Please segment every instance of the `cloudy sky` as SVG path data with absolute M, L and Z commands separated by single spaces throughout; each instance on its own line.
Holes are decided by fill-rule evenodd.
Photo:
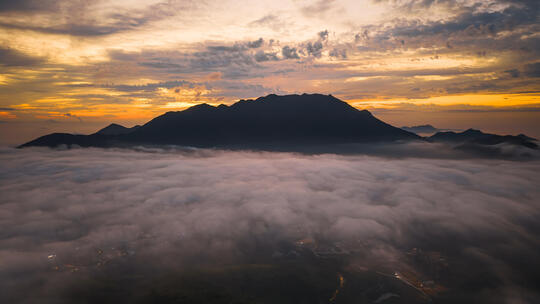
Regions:
M 430 123 L 441 128 L 478 128 L 488 131 L 539 136 L 540 46 L 539 2 L 535 0 L 415 0 L 233 1 L 118 0 L 114 1 L 21 0 L 0 2 L 0 144 L 17 144 L 52 131 L 91 132 L 112 122 L 130 125 L 143 123 L 166 111 L 182 109 L 201 102 L 217 104 L 274 93 L 281 94 L 305 92 L 331 94 L 363 109 L 368 109 L 384 120 L 397 126 Z

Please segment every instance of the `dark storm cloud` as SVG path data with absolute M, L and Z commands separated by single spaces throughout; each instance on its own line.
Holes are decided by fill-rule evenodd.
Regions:
M 450 21 L 438 21 L 425 24 L 419 24 L 414 21 L 407 26 L 402 26 L 393 30 L 393 34 L 405 37 L 414 37 L 418 36 L 442 34 L 448 35 L 458 32 L 463 32 L 463 34 L 471 36 L 490 35 L 494 35 L 499 32 L 507 30 L 510 31 L 521 25 L 529 25 L 537 23 L 538 14 L 538 10 L 531 8 L 516 8 L 512 7 L 499 12 L 487 12 L 475 13 L 471 9 L 457 16 Z
M 516 78 L 520 76 L 520 71 L 517 69 L 513 69 L 504 71 L 506 73 L 510 75 L 511 77 Z
M 355 42 L 357 43 L 363 41 L 368 41 L 369 39 L 369 32 L 366 28 L 363 32 L 355 34 L 354 39 Z
M 2 217 L 0 224 L 0 280 L 0 298 L 10 303 L 56 302 L 70 282 L 83 281 L 111 267 L 111 275 L 122 277 L 120 272 L 138 268 L 146 275 L 201 261 L 225 263 L 251 261 L 259 257 L 279 254 L 279 242 L 306 239 L 336 243 L 359 255 L 362 265 L 374 268 L 375 260 L 399 269 L 407 252 L 413 248 L 438 251 L 453 257 L 448 259 L 453 273 L 459 271 L 461 285 L 472 283 L 471 278 L 490 282 L 480 291 L 468 286 L 474 295 L 496 304 L 522 300 L 537 293 L 529 282 L 537 282 L 540 246 L 536 237 L 540 229 L 536 219 L 540 216 L 538 179 L 540 162 L 475 161 L 430 159 L 393 160 L 361 156 L 316 155 L 312 156 L 278 153 L 232 152 L 201 150 L 194 151 L 146 149 L 140 151 L 85 149 L 59 151 L 35 149 L 2 149 L 0 153 L 0 213 Z M 481 275 L 475 278 L 473 269 L 480 269 Z
M 158 50 L 144 50 L 140 52 L 125 52 L 121 50 L 113 49 L 107 52 L 108 55 L 112 62 L 112 63 L 119 62 L 130 64 L 136 64 L 143 67 L 176 71 L 187 68 L 187 64 L 182 56 L 184 53 L 176 52 L 167 52 L 163 53 Z
M 274 61 L 280 60 L 279 59 L 276 54 L 276 53 L 269 52 L 265 52 L 261 50 L 256 53 L 255 54 L 255 59 L 257 62 Z
M 117 73 L 120 78 L 125 70 L 128 75 L 145 67 L 142 72 L 150 74 L 156 79 L 164 78 L 171 79 L 187 79 L 196 75 L 198 79 L 206 79 L 208 74 L 219 72 L 224 79 L 233 80 L 260 78 L 277 73 L 283 69 L 277 61 L 295 59 L 299 62 L 307 62 L 327 54 L 332 58 L 341 59 L 315 65 L 308 77 L 315 79 L 319 77 L 335 79 L 351 79 L 345 86 L 354 85 L 354 77 L 374 77 L 359 83 L 365 87 L 364 94 L 377 94 L 384 86 L 402 88 L 399 92 L 394 90 L 395 96 L 422 97 L 432 93 L 449 92 L 458 93 L 462 92 L 493 91 L 522 92 L 524 87 L 533 86 L 533 80 L 523 76 L 523 65 L 519 69 L 520 77 L 513 78 L 508 71 L 514 67 L 502 65 L 496 68 L 496 76 L 486 80 L 485 73 L 494 73 L 494 66 L 440 68 L 434 67 L 418 69 L 353 71 L 344 67 L 348 64 L 342 61 L 355 53 L 345 44 L 335 44 L 331 41 L 321 41 L 319 34 L 316 39 L 295 45 L 283 45 L 281 51 L 276 52 L 274 47 L 267 47 L 263 44 L 259 49 L 247 48 L 248 41 L 240 41 L 229 44 L 217 44 L 210 42 L 198 45 L 195 51 L 190 52 L 171 50 L 156 50 L 148 49 L 137 52 L 126 52 L 118 50 L 109 50 L 111 61 L 106 67 L 111 76 Z M 432 76 L 449 76 L 446 80 L 426 81 L 415 86 L 419 89 L 413 91 L 400 85 L 404 79 L 416 76 Z M 423 57 L 416 60 L 425 62 L 444 57 L 424 50 Z M 350 98 L 359 98 L 355 95 L 346 95 Z M 242 96 L 249 96 L 249 92 L 243 92 Z M 113 70 L 108 66 L 117 66 Z M 220 88 L 215 84 L 214 89 Z M 333 73 L 326 72 L 333 69 Z M 433 55 L 430 59 L 427 55 Z
M 248 48 L 258 48 L 262 46 L 264 41 L 263 38 L 259 38 L 258 40 L 247 42 L 247 44 L 246 44 Z
M 153 75 L 158 79 L 166 74 L 168 79 L 193 79 L 196 74 L 199 81 L 180 81 L 174 80 L 138 85 L 105 84 L 99 86 L 131 92 L 135 94 L 148 94 L 140 97 L 151 98 L 152 91 L 159 87 L 184 86 L 192 87 L 197 86 L 203 86 L 209 89 L 216 89 L 222 96 L 229 96 L 238 98 L 258 96 L 276 92 L 276 88 L 269 88 L 263 85 L 255 84 L 249 85 L 242 83 L 241 79 L 263 77 L 272 73 L 273 69 L 268 69 L 262 65 L 270 61 L 278 61 L 282 59 L 277 52 L 270 49 L 265 49 L 263 45 L 259 49 L 247 48 L 248 41 L 224 45 L 200 45 L 197 51 L 185 52 L 171 50 L 163 51 L 149 49 L 138 52 L 126 52 L 119 50 L 109 50 L 109 56 L 111 60 L 107 66 L 118 66 L 118 69 L 107 69 L 115 73 L 119 73 L 120 78 L 125 69 L 131 72 L 133 64 L 144 69 L 146 73 Z M 225 81 L 219 81 L 211 75 L 217 75 Z M 236 82 L 234 89 L 229 81 Z M 241 91 L 238 87 L 244 87 L 246 91 Z M 221 96 L 211 95 L 217 98 Z
M 475 55 L 485 57 L 502 57 L 512 53 L 520 58 L 521 62 L 533 61 L 537 60 L 540 41 L 533 33 L 538 32 L 538 18 L 540 5 L 538 1 L 514 1 L 499 0 L 490 2 L 474 1 L 465 3 L 452 1 L 383 1 L 393 3 L 396 12 L 409 11 L 416 14 L 421 11 L 425 14 L 429 14 L 433 10 L 440 10 L 447 11 L 450 15 L 444 19 L 427 21 L 415 18 L 397 18 L 388 24 L 384 25 L 373 25 L 365 26 L 356 36 L 356 42 L 360 51 L 385 51 L 392 50 L 399 52 L 403 50 L 416 50 L 421 53 L 421 49 L 428 50 L 436 50 L 439 55 L 446 54 L 464 54 L 468 56 Z M 511 69 L 509 62 L 499 62 L 507 69 Z
M 322 54 L 323 46 L 322 42 L 320 41 L 316 41 L 318 42 L 309 42 L 307 43 L 305 48 L 308 54 L 317 58 L 320 58 Z
M 143 51 L 130 53 L 119 50 L 109 50 L 108 53 L 112 61 L 118 61 L 129 64 L 136 64 L 143 67 L 162 70 L 158 73 L 188 74 L 197 73 L 222 72 L 225 77 L 237 78 L 248 77 L 256 77 L 258 72 L 262 67 L 258 62 L 275 61 L 280 60 L 276 52 L 265 48 L 264 39 L 262 38 L 252 41 L 244 41 L 227 44 L 221 44 L 207 43 L 200 45 L 191 52 L 182 52 L 171 50 L 164 51 L 148 49 Z
M 250 49 L 259 48 L 263 46 L 264 39 L 260 38 L 254 41 L 238 42 L 232 45 L 205 46 L 207 50 L 193 53 L 193 59 L 191 59 L 191 67 L 198 68 L 212 68 L 234 66 L 243 66 L 247 68 L 251 66 L 257 67 L 257 62 L 276 61 L 283 59 L 300 59 L 300 53 L 304 56 L 312 56 L 317 58 L 321 58 L 324 47 L 323 43 L 327 43 L 329 34 L 328 29 L 317 33 L 317 41 L 309 41 L 301 44 L 297 47 L 284 46 L 281 51 L 282 57 L 280 59 L 274 51 L 266 51 L 262 49 L 254 53 Z M 346 51 L 341 51 L 335 55 L 343 55 Z M 241 75 L 253 75 L 247 71 Z M 232 75 L 234 71 L 225 72 Z
M 209 52 L 240 52 L 246 50 L 246 46 L 241 44 L 235 44 L 231 46 L 217 45 L 219 46 L 208 46 L 206 47 Z
M 309 41 L 301 44 L 298 52 L 304 56 L 311 56 L 317 58 L 321 58 L 324 47 L 328 44 L 328 38 L 329 34 L 328 30 L 325 30 L 318 33 L 317 34 L 317 40 L 315 41 Z
M 45 62 L 44 58 L 40 57 L 30 56 L 13 49 L 9 48 L 4 48 L 0 47 L 0 65 L 11 67 L 24 66 L 32 66 Z
M 524 69 L 524 74 L 530 77 L 540 77 L 540 62 L 535 62 L 537 63 L 532 63 L 525 66 Z
M 204 70 L 213 71 L 220 68 L 225 68 L 233 66 L 237 68 L 242 67 L 252 66 L 256 64 L 253 55 L 249 52 L 244 51 L 243 46 L 209 46 L 206 51 L 194 52 L 189 59 L 189 67 L 193 70 Z
M 318 35 L 320 39 L 320 40 L 325 41 L 328 39 L 329 34 L 328 30 L 325 30 L 320 32 L 319 31 Z
M 252 49 L 263 47 L 263 37 L 255 41 L 241 42 L 229 45 L 206 46 L 206 50 L 192 53 L 189 59 L 189 67 L 193 70 L 208 70 L 212 71 L 216 69 L 227 68 L 231 68 L 223 71 L 225 75 L 234 75 L 236 74 L 248 76 L 253 76 L 252 68 L 260 68 L 257 62 L 274 61 L 279 60 L 275 52 L 267 51 L 261 49 L 254 53 Z
M 129 53 L 118 50 L 112 50 L 108 52 L 113 65 L 117 61 L 123 64 L 134 64 L 151 69 L 160 74 L 165 72 L 180 75 L 188 75 L 193 78 L 193 74 L 200 73 L 221 72 L 224 76 L 240 74 L 250 76 L 254 76 L 259 67 L 257 59 L 263 58 L 245 45 L 248 43 L 240 42 L 229 45 L 206 45 L 192 52 L 165 51 L 155 50 L 144 50 L 140 52 Z M 267 58 L 271 58 L 270 52 Z
M 282 55 L 284 58 L 285 59 L 298 59 L 300 58 L 295 47 L 284 46 L 282 49 Z
M 329 52 L 329 56 L 338 58 L 345 59 L 347 58 L 347 53 L 346 49 L 342 49 L 334 48 Z
M 480 1 L 478 0 L 465 3 L 463 1 L 449 0 L 373 0 L 374 2 L 379 3 L 389 3 L 395 5 L 398 9 L 402 10 L 427 9 L 433 7 L 444 7 L 452 9 L 460 8 L 459 7 L 464 4 L 476 8 L 481 7 L 482 4 L 485 4 L 489 7 L 495 7 L 499 4 L 514 4 L 519 7 L 523 7 L 538 8 L 539 6 L 537 0 L 502 0 Z

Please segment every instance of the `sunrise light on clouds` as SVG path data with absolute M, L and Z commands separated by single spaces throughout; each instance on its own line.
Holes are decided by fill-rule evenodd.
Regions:
M 167 111 L 184 109 L 197 103 L 230 104 L 242 98 L 254 98 L 271 93 L 284 94 L 305 92 L 331 94 L 361 109 L 369 109 L 388 122 L 403 125 L 429 123 L 448 128 L 474 127 L 508 133 L 524 132 L 540 137 L 538 120 L 540 84 L 538 2 L 533 0 L 445 1 L 376 0 L 356 1 L 146 1 L 102 1 L 26 0 L 0 3 L 0 140 L 5 144 L 15 144 L 52 131 L 74 131 L 85 133 L 114 121 L 128 125 L 140 124 Z M 498 120 L 496 127 L 483 123 L 475 113 Z M 30 130 L 13 136 L 14 130 Z M 407 111 L 407 116 L 396 115 L 397 111 Z
M 0 0 L 0 303 L 19 304 L 97 303 L 172 304 L 359 304 L 363 303 L 450 304 L 456 303 L 525 304 L 540 303 L 540 0 L 105 0 Z

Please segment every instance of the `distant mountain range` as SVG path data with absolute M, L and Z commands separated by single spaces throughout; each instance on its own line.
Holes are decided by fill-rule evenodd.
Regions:
M 469 129 L 460 133 L 450 131 L 448 132 L 439 132 L 427 138 L 428 141 L 433 142 L 438 142 L 458 144 L 494 145 L 503 143 L 527 147 L 533 149 L 537 149 L 538 145 L 534 143 L 535 139 L 522 134 L 515 136 L 507 135 L 503 136 L 494 134 L 484 133 L 478 130 L 473 129 Z
M 96 134 L 107 135 L 122 135 L 130 133 L 136 130 L 141 126 L 137 125 L 131 128 L 127 128 L 118 124 L 113 123 L 108 126 L 96 132 Z
M 418 134 L 431 134 L 436 132 L 441 131 L 441 130 L 432 126 L 433 125 L 425 124 L 427 125 L 410 126 L 412 127 L 404 126 L 400 128 L 407 131 Z
M 142 126 L 127 128 L 117 124 L 112 124 L 91 135 L 76 135 L 64 133 L 55 133 L 43 136 L 22 145 L 20 147 L 40 146 L 55 147 L 60 145 L 90 147 L 121 147 L 141 145 L 174 145 L 198 147 L 265 149 L 273 150 L 284 148 L 293 150 L 297 147 L 316 146 L 338 144 L 415 141 L 462 143 L 469 142 L 484 145 L 507 143 L 533 148 L 538 148 L 531 138 L 523 136 L 503 136 L 488 134 L 473 130 L 468 130 L 462 133 L 440 132 L 428 138 L 421 137 L 414 133 L 390 125 L 376 118 L 366 110 L 359 110 L 331 95 L 309 94 L 280 96 L 272 94 L 252 100 L 241 100 L 229 106 L 223 104 L 216 107 L 206 104 L 200 104 L 182 111 L 168 112 L 151 120 Z
M 401 129 L 423 136 L 429 136 L 434 134 L 438 132 L 445 132 L 452 131 L 456 132 L 458 131 L 462 131 L 464 130 L 456 129 L 441 129 L 433 126 L 429 124 L 424 124 L 426 125 L 409 126 L 411 127 L 405 126 L 401 127 Z

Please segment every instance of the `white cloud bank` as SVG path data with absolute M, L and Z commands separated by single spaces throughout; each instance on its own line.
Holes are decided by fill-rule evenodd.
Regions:
M 0 296 L 13 303 L 55 302 L 67 280 L 76 280 L 80 274 L 64 274 L 70 270 L 89 275 L 103 263 L 126 256 L 153 269 L 195 262 L 242 262 L 259 255 L 263 258 L 275 255 L 278 242 L 312 239 L 318 242 L 339 243 L 362 256 L 365 264 L 382 259 L 390 263 L 400 259 L 402 253 L 413 248 L 442 252 L 455 258 L 455 264 L 474 267 L 496 283 L 469 293 L 492 297 L 500 302 L 525 301 L 539 295 L 532 280 L 540 279 L 540 242 L 537 235 L 540 230 L 540 161 L 514 162 L 495 160 L 388 159 L 365 156 L 318 155 L 312 156 L 284 153 L 230 152 L 202 150 L 182 152 L 82 149 L 59 151 L 44 149 L 1 149 L 0 154 L 0 269 Z

